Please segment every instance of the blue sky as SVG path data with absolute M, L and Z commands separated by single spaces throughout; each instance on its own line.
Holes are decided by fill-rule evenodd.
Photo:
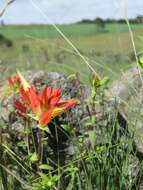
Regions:
M 143 0 L 15 0 L 15 2 L 8 7 L 5 13 L 2 18 L 6 23 L 12 23 L 10 24 L 21 23 L 25 24 L 30 23 L 47 23 L 48 21 L 44 19 L 44 18 L 38 10 L 32 5 L 31 1 L 35 2 L 38 7 L 44 12 L 45 12 L 47 16 L 52 22 L 57 23 L 69 23 L 73 22 L 78 21 L 84 18 L 93 19 L 96 17 L 109 18 L 107 17 L 114 18 L 123 18 L 125 17 L 125 13 L 127 10 L 127 14 L 129 18 L 134 17 L 137 15 L 142 14 L 143 16 Z M 2 8 L 6 0 L 0 0 L 0 7 Z

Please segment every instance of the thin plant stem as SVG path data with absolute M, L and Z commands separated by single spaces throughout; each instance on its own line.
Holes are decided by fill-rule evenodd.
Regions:
M 29 127 L 29 119 L 26 118 L 25 123 L 26 137 L 26 141 L 27 147 L 28 155 L 30 155 L 30 142 L 29 129 L 30 125 Z
M 35 0 L 30 0 L 30 1 L 34 8 L 35 7 L 43 17 L 44 18 L 46 19 L 44 20 L 50 21 L 51 24 L 55 29 L 63 38 L 73 49 L 77 54 L 83 61 L 88 67 L 95 75 L 99 76 L 98 74 L 94 69 L 89 63 L 88 61 L 80 52 L 69 39 L 58 27 L 57 25 L 52 22 L 51 21 L 45 12 L 43 12 L 40 8 L 34 1 Z
M 5 4 L 5 5 L 1 11 L 0 9 L 0 17 L 3 16 L 3 15 L 5 12 L 8 6 L 16 0 L 7 0 Z

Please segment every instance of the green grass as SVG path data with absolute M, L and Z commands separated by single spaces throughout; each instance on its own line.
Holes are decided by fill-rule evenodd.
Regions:
M 89 70 L 83 61 L 77 56 L 73 50 L 59 35 L 52 26 L 48 25 L 31 25 L 27 26 L 8 26 L 0 27 L 0 33 L 6 37 L 12 40 L 14 44 L 12 48 L 4 48 L 2 45 L 0 48 L 0 52 L 1 68 L 6 69 L 5 74 L 1 73 L 1 79 L 7 76 L 11 73 L 15 72 L 16 67 L 23 69 L 21 70 L 38 69 L 43 69 L 49 71 L 53 71 L 62 72 L 66 74 L 71 74 L 75 72 L 79 72 L 82 80 L 87 82 L 88 78 Z M 87 58 L 89 62 L 96 71 L 108 76 L 113 80 L 119 77 L 122 71 L 131 67 L 134 61 L 132 58 L 134 54 L 127 25 L 123 24 L 110 24 L 106 25 L 105 30 L 106 32 L 101 33 L 97 32 L 97 27 L 93 24 L 74 24 L 72 25 L 64 25 L 58 26 L 62 31 L 70 40 L 81 53 Z M 139 24 L 131 25 L 135 38 L 135 44 L 138 45 L 138 37 L 142 34 L 143 26 Z
M 22 25 L 20 26 L 16 25 L 18 26 L 10 26 L 0 27 L 0 32 L 6 36 L 12 39 L 22 39 L 27 37 L 28 36 L 39 38 L 58 38 L 59 36 L 58 32 L 56 32 L 54 28 L 50 25 L 32 25 L 26 26 Z M 69 25 L 60 25 L 58 26 L 64 34 L 65 34 L 69 37 L 82 37 L 93 36 L 96 34 L 98 34 L 97 27 L 95 24 L 73 24 Z M 105 32 L 113 33 L 116 32 L 127 32 L 128 30 L 128 28 L 126 24 L 107 24 L 105 27 Z M 133 24 L 131 26 L 133 30 L 138 29 L 143 29 L 143 25 L 139 24 Z

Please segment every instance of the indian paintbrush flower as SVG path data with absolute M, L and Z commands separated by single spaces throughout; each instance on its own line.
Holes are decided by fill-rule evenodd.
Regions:
M 32 113 L 33 118 L 39 122 L 40 127 L 44 127 L 52 121 L 52 119 L 53 119 L 61 114 L 66 110 L 79 103 L 80 102 L 76 99 L 70 99 L 66 101 L 62 102 L 60 102 L 61 98 L 61 89 L 57 88 L 50 87 L 44 86 L 39 94 L 36 88 L 36 87 L 30 85 L 25 79 L 19 71 L 18 70 L 18 75 L 20 79 L 21 83 L 20 91 L 21 99 L 20 101 L 18 100 L 15 101 L 15 107 L 22 116 L 23 116 L 26 114 L 27 110 L 30 110 Z
M 8 78 L 8 85 L 4 87 L 2 92 L 1 97 L 2 99 L 6 97 L 7 96 L 11 95 L 13 92 L 18 93 L 19 91 L 21 81 L 20 80 L 19 76 L 12 76 Z
M 16 86 L 20 84 L 20 77 L 18 76 L 13 76 L 8 78 L 8 82 L 10 87 Z
M 11 92 L 12 91 L 18 92 L 19 91 L 20 83 L 20 77 L 18 76 L 11 76 L 13 77 L 9 77 L 8 80 L 8 86 Z

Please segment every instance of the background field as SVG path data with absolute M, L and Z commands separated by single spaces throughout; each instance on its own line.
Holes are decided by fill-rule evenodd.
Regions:
M 0 67 L 1 71 L 0 75 L 0 79 L 4 79 L 6 77 L 11 73 L 14 73 L 16 68 L 20 68 L 22 70 L 39 69 L 43 69 L 49 71 L 58 71 L 67 74 L 72 74 L 76 72 L 80 72 L 80 76 L 84 81 L 88 81 L 90 72 L 83 61 L 76 54 L 73 50 L 61 37 L 55 30 L 52 26 L 48 25 L 31 25 L 27 26 L 0 26 L 0 34 L 4 35 L 7 39 L 11 40 L 13 45 L 9 47 L 3 43 L 0 44 Z M 128 27 L 126 24 L 118 24 L 106 24 L 104 31 L 100 32 L 95 24 L 80 24 L 64 25 L 58 26 L 61 30 L 71 41 L 85 57 L 97 72 L 100 72 L 101 74 L 109 76 L 113 80 L 119 77 L 122 72 L 135 64 L 135 59 Z M 143 25 L 139 24 L 132 24 L 131 27 L 134 35 L 134 39 L 137 51 L 138 53 L 142 48 L 142 41 Z

